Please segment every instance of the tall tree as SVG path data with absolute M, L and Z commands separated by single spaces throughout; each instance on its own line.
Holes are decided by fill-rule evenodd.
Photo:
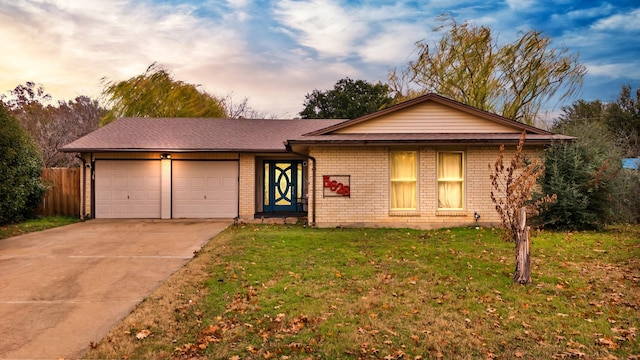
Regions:
M 5 109 L 4 105 L 0 102 L 0 224 L 18 221 L 29 215 L 29 212 L 39 204 L 44 194 L 45 187 L 41 180 L 42 158 L 31 138 L 21 127 L 18 121 Z
M 121 117 L 227 117 L 223 102 L 215 97 L 200 89 L 195 85 L 174 79 L 167 70 L 154 63 L 142 74 L 121 82 L 106 81 L 103 94 L 110 109 L 100 122 L 101 127 Z
M 608 158 L 598 161 L 593 156 L 598 155 L 583 142 L 572 143 L 555 143 L 545 151 L 545 159 L 546 171 L 540 187 L 543 194 L 557 194 L 558 202 L 546 204 L 540 214 L 538 220 L 548 227 L 574 230 L 595 229 L 601 228 L 612 220 L 613 183 L 620 169 L 620 164 L 615 162 Z
M 442 24 L 433 30 L 442 34 L 440 40 L 431 46 L 426 40 L 416 43 L 417 59 L 410 61 L 402 67 L 391 72 L 389 79 L 391 87 L 397 94 L 397 102 L 430 92 L 434 92 L 460 102 L 528 124 L 534 124 L 542 105 L 557 94 L 560 100 L 570 98 L 580 89 L 586 68 L 578 62 L 578 54 L 569 54 L 567 48 L 553 48 L 549 37 L 541 32 L 533 30 L 523 33 L 514 42 L 500 45 L 494 39 L 490 28 L 483 26 L 478 27 L 466 22 L 459 25 L 451 16 L 442 16 L 438 19 Z
M 28 82 L 23 85 L 19 85 L 9 92 L 9 96 L 2 96 L 8 110 L 19 122 L 22 127 L 32 138 L 42 153 L 43 165 L 47 167 L 67 167 L 76 165 L 78 161 L 73 153 L 63 153 L 58 151 L 59 148 L 96 129 L 100 118 L 104 114 L 105 110 L 101 108 L 97 101 L 84 96 L 79 96 L 67 102 L 59 101 L 55 105 L 51 103 L 52 97 L 46 93 L 43 87 L 32 82 Z
M 279 117 L 273 114 L 269 114 L 265 112 L 261 112 L 253 108 L 249 104 L 249 98 L 245 97 L 240 100 L 235 99 L 232 92 L 222 100 L 227 116 L 232 119 L 275 119 Z
M 630 85 L 623 85 L 619 96 L 616 102 L 608 105 L 604 115 L 605 121 L 609 129 L 616 137 L 620 146 L 623 147 L 624 155 L 630 157 L 640 157 L 640 88 L 635 90 L 635 100 L 632 95 L 632 89 Z
M 307 119 L 353 119 L 379 110 L 391 104 L 392 100 L 389 86 L 381 83 L 372 84 L 363 80 L 353 80 L 347 77 L 336 82 L 332 90 L 321 91 L 317 89 L 305 96 L 304 109 L 299 113 L 302 118 Z

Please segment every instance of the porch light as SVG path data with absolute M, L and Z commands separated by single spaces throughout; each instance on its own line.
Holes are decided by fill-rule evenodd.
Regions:
M 160 159 L 171 159 L 171 154 L 167 153 L 164 153 L 160 155 Z

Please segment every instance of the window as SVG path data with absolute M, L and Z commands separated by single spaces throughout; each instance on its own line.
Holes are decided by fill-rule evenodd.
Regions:
M 437 172 L 438 190 L 438 209 L 449 210 L 459 210 L 463 209 L 464 197 L 464 156 L 463 152 L 438 152 Z
M 392 210 L 417 210 L 417 151 L 392 151 L 390 154 L 390 174 L 391 190 L 390 197 Z

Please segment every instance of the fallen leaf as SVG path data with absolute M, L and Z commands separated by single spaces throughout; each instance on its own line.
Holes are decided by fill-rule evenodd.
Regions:
M 143 330 L 142 330 L 136 334 L 136 338 L 139 340 L 141 340 L 147 338 L 151 333 L 149 330 L 145 329 Z
M 517 351 L 516 350 L 515 355 L 517 358 L 521 358 L 523 357 L 523 353 L 519 351 Z
M 606 346 L 612 349 L 618 348 L 615 342 L 610 338 L 606 337 L 603 338 L 598 338 L 596 341 L 597 344 L 602 346 Z
M 586 354 L 585 353 L 580 351 L 577 349 L 568 348 L 567 351 L 570 355 L 575 356 L 582 358 L 585 357 Z

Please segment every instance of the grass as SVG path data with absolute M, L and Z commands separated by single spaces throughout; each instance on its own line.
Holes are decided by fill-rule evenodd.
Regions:
M 79 219 L 71 217 L 59 216 L 54 216 L 50 217 L 40 217 L 26 220 L 16 224 L 0 225 L 0 239 L 26 234 L 27 233 L 40 231 L 51 228 L 72 224 L 80 221 Z
M 605 232 L 543 233 L 534 238 L 532 248 L 533 286 L 519 286 L 510 281 L 514 265 L 514 245 L 502 242 L 492 229 L 449 229 L 434 231 L 386 229 L 309 229 L 298 226 L 240 225 L 231 228 L 212 240 L 189 265 L 182 269 L 98 344 L 94 344 L 85 358 L 226 359 L 526 359 L 574 358 L 639 359 L 640 353 L 637 331 L 640 321 L 640 226 L 615 228 Z

